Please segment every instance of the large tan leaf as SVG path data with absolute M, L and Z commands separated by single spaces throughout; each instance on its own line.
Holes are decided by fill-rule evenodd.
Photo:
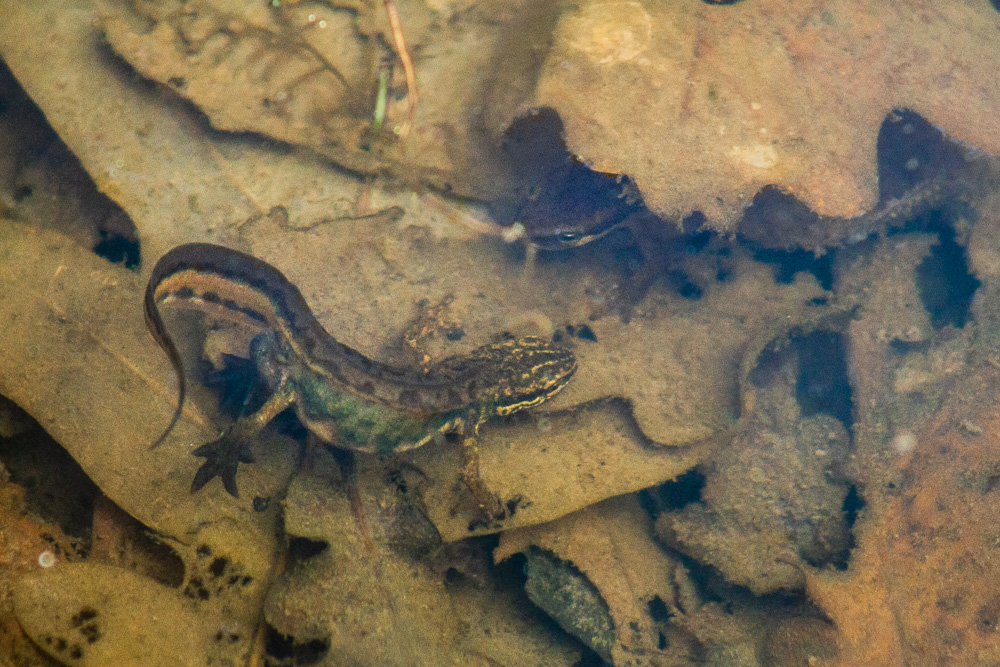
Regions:
M 987 151 L 1000 152 L 1000 83 L 995 73 L 1000 70 L 1000 13 L 985 0 L 965 0 L 943 3 L 930 0 L 894 0 L 883 2 L 755 0 L 723 5 L 700 2 L 658 2 L 587 0 L 561 15 L 532 104 L 556 108 L 564 120 L 569 148 L 599 170 L 632 175 L 652 210 L 675 219 L 693 210 L 701 210 L 716 228 L 731 229 L 741 209 L 765 185 L 778 185 L 823 215 L 850 217 L 871 209 L 877 199 L 876 140 L 883 117 L 895 107 L 911 108 L 955 138 Z

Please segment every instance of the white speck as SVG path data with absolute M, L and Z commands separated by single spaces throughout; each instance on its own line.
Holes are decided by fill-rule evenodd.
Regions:
M 501 236 L 505 242 L 512 243 L 526 237 L 526 228 L 524 224 L 520 222 L 516 222 L 503 231 Z
M 906 170 L 910 171 L 914 171 L 920 167 L 920 160 L 914 157 L 908 160 L 905 165 Z
M 760 103 L 756 102 L 752 102 L 750 105 L 750 108 L 755 111 L 759 111 L 762 108 Z
M 752 145 L 745 145 L 733 146 L 729 153 L 729 155 L 742 165 L 760 169 L 767 169 L 771 168 L 777 164 L 779 159 L 778 153 L 774 147 L 766 144 L 756 144 Z
M 307 18 L 308 22 L 313 23 L 311 22 L 315 22 L 316 18 L 315 14 L 309 14 Z
M 917 443 L 917 437 L 911 432 L 907 431 L 903 431 L 896 434 L 893 439 L 892 444 L 897 453 L 901 455 L 908 453 L 914 449 Z
M 40 554 L 38 558 L 38 563 L 40 567 L 47 568 L 51 568 L 56 564 L 57 560 L 55 554 L 51 551 L 45 551 Z
M 318 25 L 319 25 L 320 28 L 323 29 L 327 27 L 327 22 L 324 20 L 320 20 Z
M 288 98 L 287 97 L 287 93 L 284 91 L 278 91 L 275 95 L 275 99 L 278 101 L 283 101 Z

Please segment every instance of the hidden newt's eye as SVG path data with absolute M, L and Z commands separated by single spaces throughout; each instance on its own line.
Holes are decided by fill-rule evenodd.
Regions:
M 581 232 L 565 232 L 558 236 L 559 241 L 566 244 L 571 244 L 576 242 L 582 239 L 583 235 Z

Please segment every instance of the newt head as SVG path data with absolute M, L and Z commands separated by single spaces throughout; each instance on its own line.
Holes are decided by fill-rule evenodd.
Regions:
M 488 407 L 490 415 L 505 416 L 540 404 L 554 395 L 566 385 L 577 368 L 575 355 L 568 347 L 535 337 L 506 340 L 480 348 L 473 353 L 488 370 L 484 371 L 478 403 Z

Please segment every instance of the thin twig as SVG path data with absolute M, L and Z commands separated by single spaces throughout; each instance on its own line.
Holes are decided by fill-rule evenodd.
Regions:
M 523 225 L 503 226 L 486 218 L 477 216 L 435 195 L 428 193 L 422 193 L 419 198 L 428 206 L 448 217 L 449 221 L 458 223 L 478 234 L 496 237 L 510 243 L 515 242 L 525 236 Z
M 386 10 L 391 28 L 396 51 L 403 66 L 407 89 L 408 111 L 406 121 L 398 128 L 397 133 L 400 138 L 405 138 L 414 122 L 418 97 L 415 72 L 403 35 L 401 24 L 394 0 L 383 0 L 383 4 Z

